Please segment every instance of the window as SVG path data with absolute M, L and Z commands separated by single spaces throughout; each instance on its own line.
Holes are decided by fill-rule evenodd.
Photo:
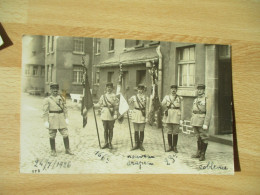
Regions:
M 109 51 L 114 51 L 114 46 L 115 40 L 113 39 L 109 39 Z
M 125 48 L 133 48 L 139 46 L 143 46 L 143 43 L 145 43 L 141 40 L 125 40 Z
M 53 52 L 54 50 L 54 36 L 51 36 L 50 50 L 50 52 Z
M 80 54 L 84 53 L 84 38 L 74 38 L 74 52 L 77 53 L 82 53 Z
M 177 52 L 178 58 L 178 85 L 181 87 L 191 87 L 195 85 L 195 47 L 193 46 L 191 47 L 189 47 L 179 48 Z
M 50 53 L 54 52 L 54 36 L 47 36 L 47 54 Z
M 129 84 L 129 76 L 128 71 L 123 71 L 122 80 L 122 89 L 124 93 L 125 91 L 126 89 L 127 91 Z
M 99 83 L 100 81 L 100 72 L 96 72 L 96 83 Z
M 37 76 L 38 74 L 38 66 L 33 66 L 33 76 Z
M 48 83 L 49 79 L 49 65 L 47 65 L 46 76 L 46 80 Z
M 101 50 L 100 47 L 101 43 L 100 39 L 96 38 L 95 41 L 95 50 L 96 54 L 100 54 Z
M 77 84 L 81 84 L 82 82 L 83 71 L 83 67 L 80 65 L 74 65 L 73 68 L 73 83 Z
M 29 75 L 30 73 L 30 67 L 27 65 L 25 68 L 25 75 Z
M 108 72 L 107 77 L 107 82 L 112 82 L 113 80 L 113 76 L 114 72 Z
M 46 45 L 45 46 L 46 42 L 45 37 L 43 37 L 42 40 L 42 45 L 43 51 L 45 49 Z
M 46 49 L 47 55 L 49 52 L 49 48 L 50 36 L 45 37 L 47 38 L 46 44 L 47 42 Z
M 53 74 L 53 65 L 54 64 L 50 65 L 50 82 L 54 81 L 53 80 L 52 78 Z
M 146 82 L 145 83 L 146 79 L 146 70 L 137 70 L 136 75 L 136 85 L 141 84 L 145 84 Z
M 41 67 L 41 76 L 44 76 L 45 74 L 45 67 Z
M 136 44 L 134 45 L 140 45 L 141 43 L 141 41 L 140 40 L 136 40 Z
M 230 56 L 230 47 L 227 45 L 223 45 L 219 46 L 219 57 L 222 58 L 229 58 Z

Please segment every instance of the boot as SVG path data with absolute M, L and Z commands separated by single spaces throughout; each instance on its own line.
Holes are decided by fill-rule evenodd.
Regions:
M 142 144 L 143 144 L 144 136 L 144 131 L 140 131 L 140 136 L 139 149 L 143 151 L 145 151 L 145 150 Z
M 135 146 L 130 150 L 135 150 L 139 148 L 139 132 L 137 131 L 135 131 L 135 136 L 134 134 L 135 142 Z
M 200 136 L 197 142 L 197 146 L 198 150 L 197 148 L 197 153 L 193 155 L 192 154 L 192 158 L 200 158 L 201 152 L 201 142 L 202 144 Z
M 51 156 L 57 157 L 55 156 L 57 156 L 56 152 L 55 143 L 55 139 L 52 139 L 50 138 L 51 154 Z
M 108 148 L 108 130 L 105 129 L 104 131 L 104 135 L 105 143 L 103 147 L 100 147 L 103 149 Z
M 178 137 L 178 133 L 177 135 L 173 135 L 173 151 L 176 153 L 178 153 L 177 147 Z
M 109 130 L 109 144 L 108 145 L 109 149 L 113 149 L 112 145 L 113 133 L 113 129 L 111 130 Z
M 202 150 L 201 155 L 200 154 L 200 159 L 198 160 L 203 161 L 205 160 L 205 154 L 207 149 L 208 143 L 201 142 L 202 148 L 201 146 Z
M 173 150 L 172 141 L 172 134 L 168 134 L 168 141 L 169 149 L 165 151 L 168 152 L 169 152 Z
M 71 151 L 69 145 L 69 138 L 67 137 L 65 138 L 63 138 L 65 148 L 66 152 L 65 153 L 70 155 L 74 155 Z

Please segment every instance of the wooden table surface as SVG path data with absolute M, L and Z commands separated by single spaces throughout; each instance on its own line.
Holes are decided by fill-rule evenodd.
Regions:
M 260 194 L 260 122 L 259 118 L 260 78 L 260 2 L 256 0 L 223 0 L 213 1 L 195 0 L 191 1 L 177 0 L 97 0 L 93 1 L 87 0 L 72 1 L 68 0 L 40 0 L 36 1 L 28 0 L 0 0 L 0 21 L 14 44 L 6 49 L 0 50 L 0 117 L 0 194 L 40 194 L 51 193 L 68 194 L 72 193 L 93 194 L 171 194 L 176 192 L 185 194 L 189 193 L 216 194 L 222 193 L 233 194 Z M 24 34 L 33 35 L 50 35 L 124 38 L 184 42 L 226 44 L 232 44 L 232 54 L 233 88 L 238 146 L 241 172 L 236 172 L 234 176 L 194 175 L 98 175 L 47 175 L 19 174 L 20 136 L 20 106 L 22 39 Z

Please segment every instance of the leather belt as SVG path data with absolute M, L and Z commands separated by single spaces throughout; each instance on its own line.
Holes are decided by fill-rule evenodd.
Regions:
M 63 113 L 63 111 L 61 110 L 59 111 L 49 111 L 49 113 Z
M 206 112 L 198 111 L 193 111 L 194 114 L 206 114 Z

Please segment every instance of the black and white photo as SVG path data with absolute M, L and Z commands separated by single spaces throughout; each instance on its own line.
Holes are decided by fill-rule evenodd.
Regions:
M 22 40 L 22 71 L 21 104 L 20 159 L 20 173 L 55 174 L 96 174 L 100 173 L 115 174 L 207 174 L 227 175 L 234 174 L 233 143 L 233 134 L 231 48 L 229 45 L 222 45 L 202 43 L 188 43 L 142 40 L 105 38 L 23 35 Z

